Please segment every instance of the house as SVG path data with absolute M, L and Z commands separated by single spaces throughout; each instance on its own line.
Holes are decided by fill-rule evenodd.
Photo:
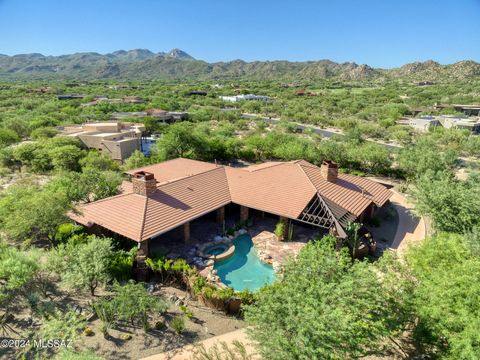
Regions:
M 301 91 L 296 91 L 295 94 L 297 96 L 318 96 L 318 93 L 308 91 L 300 90 Z
M 144 103 L 144 100 L 141 98 L 137 96 L 127 96 L 123 97 L 123 103 L 135 104 L 139 104 Z
M 186 95 L 193 96 L 197 95 L 200 96 L 206 96 L 209 94 L 205 91 L 191 91 Z
M 427 132 L 437 127 L 437 126 L 441 126 L 440 122 L 438 118 L 433 116 L 423 116 L 418 118 L 412 117 L 414 118 L 404 118 L 398 121 L 397 120 L 397 124 L 404 125 L 408 125 L 412 127 L 415 131 L 422 132 Z
M 146 128 L 142 124 L 113 122 L 96 122 L 94 123 L 88 123 L 81 125 L 63 126 L 57 128 L 61 135 L 68 136 L 78 137 L 85 146 L 90 149 L 96 149 L 101 152 L 107 154 L 113 159 L 119 162 L 123 162 L 126 159 L 136 150 L 141 150 L 141 137 Z
M 247 100 L 251 100 L 266 101 L 270 100 L 270 97 L 261 95 L 248 94 L 246 95 L 223 96 L 218 97 L 224 101 L 233 102 L 237 102 Z
M 292 225 L 311 226 L 328 231 L 340 238 L 346 238 L 345 228 L 349 222 L 371 218 L 377 210 L 385 205 L 392 194 L 385 186 L 365 178 L 339 173 L 337 163 L 325 160 L 320 167 L 303 160 L 284 162 L 271 162 L 239 168 L 180 158 L 128 171 L 132 182 L 124 184 L 122 194 L 80 206 L 79 212 L 68 215 L 75 221 L 87 227 L 93 232 L 109 231 L 139 243 L 139 260 L 148 255 L 151 245 L 161 243 L 172 233 L 181 234 L 182 241 L 187 244 L 191 243 L 190 224 L 200 218 L 213 215 L 218 223 L 224 223 L 226 214 L 237 216 L 241 222 L 253 217 L 272 216 Z
M 480 116 L 480 105 L 472 105 L 450 104 L 441 104 L 435 103 L 434 105 L 434 109 L 437 110 L 442 110 L 446 108 L 453 108 L 455 111 L 460 112 L 466 115 L 467 116 Z
M 429 86 L 434 85 L 434 82 L 426 80 L 427 81 L 421 81 L 414 83 L 418 86 Z
M 456 116 L 440 116 L 439 119 L 440 122 L 443 127 L 448 129 L 452 128 L 457 129 L 462 129 L 470 131 L 473 134 L 480 134 L 480 118 L 471 118 Z
M 165 110 L 159 109 L 148 109 L 144 111 L 134 112 L 113 112 L 109 119 L 118 121 L 125 120 L 129 118 L 133 118 L 142 119 L 146 117 L 151 117 L 155 119 L 170 123 L 177 121 L 180 121 L 188 119 L 188 112 L 170 112 Z
M 86 96 L 85 95 L 77 94 L 71 94 L 67 95 L 58 95 L 57 98 L 59 100 L 67 100 L 78 99 L 82 99 Z
M 416 118 L 403 118 L 395 122 L 400 125 L 407 125 L 411 126 L 415 130 L 421 132 L 427 132 L 437 127 L 443 127 L 447 129 L 452 129 L 450 128 L 467 130 L 474 134 L 480 134 L 480 119 L 473 117 L 469 118 L 460 116 L 452 116 L 443 115 L 439 116 L 424 116 Z

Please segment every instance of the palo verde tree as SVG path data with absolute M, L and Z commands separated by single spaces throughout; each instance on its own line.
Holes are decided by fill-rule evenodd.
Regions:
M 338 254 L 335 250 L 335 240 L 328 236 L 320 240 L 309 243 L 302 249 L 297 258 L 286 264 L 283 276 L 278 282 L 264 288 L 258 293 L 255 303 L 245 308 L 245 315 L 248 322 L 253 325 L 250 331 L 252 337 L 258 344 L 260 353 L 265 359 L 340 359 L 355 358 L 381 351 L 386 338 L 402 328 L 400 312 L 404 307 L 392 295 L 391 281 L 381 282 L 383 268 L 364 262 L 353 261 L 345 248 Z
M 79 289 L 88 289 L 93 297 L 96 289 L 100 285 L 110 279 L 110 264 L 114 255 L 111 239 L 107 238 L 100 238 L 95 236 L 91 236 L 84 242 L 78 243 L 68 242 L 65 244 L 60 244 L 56 249 L 52 250 L 49 267 L 58 274 L 63 281 L 72 288 Z
M 437 357 L 445 359 L 471 360 L 480 358 L 480 260 L 478 253 L 472 252 L 470 234 L 466 236 L 455 234 L 442 233 L 426 239 L 419 245 L 409 249 L 406 259 L 415 279 L 415 287 L 413 299 L 415 312 L 418 319 L 414 334 L 417 342 L 421 344 L 424 353 L 433 358 Z

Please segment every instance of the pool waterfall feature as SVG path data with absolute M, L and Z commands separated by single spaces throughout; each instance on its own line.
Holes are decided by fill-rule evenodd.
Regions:
M 223 238 L 220 237 L 215 241 L 204 244 L 199 250 L 198 255 L 208 260 L 207 264 L 210 268 L 208 279 L 220 287 L 228 286 L 237 291 L 248 290 L 255 291 L 268 284 L 272 283 L 275 279 L 275 271 L 271 265 L 266 263 L 259 258 L 251 238 L 247 232 L 243 231 L 233 239 Z

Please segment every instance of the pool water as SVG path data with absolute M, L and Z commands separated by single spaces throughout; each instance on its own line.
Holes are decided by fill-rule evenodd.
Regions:
M 213 245 L 213 246 L 206 249 L 205 252 L 207 254 L 216 256 L 223 253 L 228 250 L 229 246 L 227 245 Z
M 215 262 L 214 267 L 217 271 L 218 275 L 224 284 L 238 291 L 247 290 L 254 291 L 259 289 L 265 285 L 272 283 L 275 279 L 275 272 L 272 266 L 263 262 L 258 257 L 251 238 L 248 234 L 243 234 L 232 241 L 235 246 L 235 251 L 234 255 L 226 260 Z

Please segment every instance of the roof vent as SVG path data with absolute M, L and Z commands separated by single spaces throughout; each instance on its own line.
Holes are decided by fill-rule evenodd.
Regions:
M 338 177 L 338 164 L 332 161 L 328 160 L 324 160 L 320 168 L 321 174 L 323 178 L 329 182 L 335 183 Z
M 140 171 L 133 174 L 132 182 L 133 188 L 133 192 L 140 195 L 145 196 L 149 196 L 155 192 L 157 188 L 156 183 L 157 183 L 154 174 L 144 171 Z

